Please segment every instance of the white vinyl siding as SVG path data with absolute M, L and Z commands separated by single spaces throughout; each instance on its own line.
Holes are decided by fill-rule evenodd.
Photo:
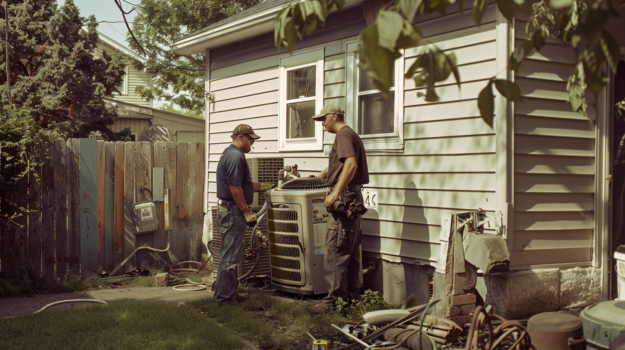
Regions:
M 540 53 L 535 52 L 525 59 L 515 80 L 521 89 L 524 101 L 514 105 L 514 145 L 515 155 L 514 168 L 515 210 L 514 217 L 513 250 L 511 254 L 511 269 L 528 269 L 535 265 L 568 266 L 582 266 L 591 264 L 594 232 L 595 175 L 595 127 L 588 119 L 595 120 L 596 114 L 595 102 L 592 93 L 588 93 L 588 117 L 571 110 L 571 106 L 566 103 L 568 96 L 566 89 L 568 77 L 574 68 L 574 54 L 571 47 L 549 39 Z M 515 21 L 515 47 L 528 37 L 525 31 L 526 21 L 521 17 Z
M 387 260 L 427 264 L 435 263 L 438 255 L 441 214 L 481 209 L 492 212 L 496 209 L 495 146 L 495 133 L 481 120 L 477 104 L 477 94 L 496 73 L 495 9 L 492 4 L 487 10 L 482 25 L 476 26 L 470 11 L 442 16 L 419 24 L 425 36 L 447 52 L 456 52 L 463 86 L 460 91 L 452 79 L 436 86 L 441 102 L 427 103 L 417 97 L 417 91 L 412 80 L 397 82 L 403 84 L 404 142 L 403 150 L 371 150 L 367 152 L 371 183 L 365 187 L 378 189 L 379 206 L 365 215 L 362 225 L 363 233 L 363 253 L 382 257 Z M 334 140 L 334 134 L 324 133 L 324 151 L 279 152 L 278 147 L 278 76 L 279 56 L 275 55 L 216 69 L 211 74 L 210 91 L 216 94 L 215 110 L 210 112 L 209 179 L 209 206 L 216 203 L 215 171 L 222 152 L 230 143 L 229 136 L 236 125 L 243 123 L 250 124 L 262 138 L 254 144 L 254 151 L 246 157 L 284 157 L 284 165 L 297 165 L 302 176 L 316 175 L 329 164 L 327 155 Z M 350 36 L 342 39 L 325 43 L 324 74 L 324 105 L 330 102 L 346 109 L 346 43 L 355 41 L 356 37 Z M 406 51 L 405 70 L 417 58 L 419 48 Z
M 115 94 L 113 98 L 118 101 L 130 103 L 141 106 L 151 107 L 151 102 L 140 98 L 135 92 L 135 88 L 138 86 L 142 86 L 148 88 L 152 87 L 151 74 L 138 70 L 129 62 L 127 62 L 126 71 L 126 80 L 124 83 L 126 87 L 125 93 L 121 95 Z M 109 47 L 102 43 L 98 43 L 97 47 L 94 51 L 94 56 L 98 57 L 102 57 L 102 51 L 106 50 L 109 55 L 113 53 L 114 49 Z

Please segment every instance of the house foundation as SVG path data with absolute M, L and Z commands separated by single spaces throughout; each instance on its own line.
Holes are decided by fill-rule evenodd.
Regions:
M 494 313 L 508 319 L 518 318 L 535 314 L 542 312 L 560 310 L 566 308 L 574 308 L 583 307 L 600 301 L 600 269 L 589 267 L 576 267 L 568 269 L 540 269 L 524 271 L 514 271 L 488 274 L 478 277 L 477 290 L 487 306 L 492 304 Z
M 397 306 L 405 303 L 407 298 L 413 293 L 420 305 L 429 303 L 429 280 L 434 272 L 434 268 L 430 266 L 419 265 L 397 262 L 392 262 L 380 259 L 369 260 L 369 264 L 375 264 L 374 269 L 364 275 L 364 285 L 365 289 L 370 289 L 379 291 L 383 296 L 386 303 Z

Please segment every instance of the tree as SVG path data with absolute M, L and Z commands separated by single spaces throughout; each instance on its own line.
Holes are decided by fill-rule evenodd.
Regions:
M 497 8 L 507 20 L 512 21 L 517 10 L 531 15 L 529 28 L 530 38 L 517 47 L 509 58 L 508 70 L 518 72 L 524 58 L 531 54 L 532 50 L 540 51 L 548 37 L 564 41 L 574 48 L 576 65 L 568 81 L 569 102 L 575 111 L 585 112 L 586 105 L 584 93 L 588 87 L 597 96 L 607 82 L 607 73 L 604 68 L 604 62 L 616 74 L 620 51 L 619 45 L 615 38 L 604 28 L 610 17 L 619 17 L 610 0 L 496 0 Z M 426 87 L 425 100 L 430 102 L 439 100 L 434 87 L 435 83 L 445 81 L 453 74 L 460 89 L 460 80 L 454 53 L 443 53 L 436 45 L 424 39 L 418 27 L 413 23 L 415 16 L 430 12 L 445 13 L 448 7 L 457 6 L 463 12 L 468 0 L 392 0 L 379 11 L 376 21 L 361 32 L 358 47 L 362 67 L 366 69 L 368 76 L 386 97 L 392 84 L 393 62 L 401 56 L 401 49 L 421 47 L 419 58 L 407 69 L 405 79 L 414 79 L 417 87 Z M 278 48 L 285 46 L 292 52 L 295 46 L 297 38 L 313 32 L 319 24 L 323 25 L 330 11 L 343 8 L 345 0 L 310 0 L 302 2 L 293 1 L 278 13 L 275 20 L 275 43 Z M 493 86 L 507 99 L 517 102 L 522 101 L 519 86 L 512 81 L 493 77 L 478 96 L 478 106 L 482 117 L 488 125 L 493 126 L 494 104 Z M 474 0 L 472 11 L 476 24 L 480 25 L 489 0 Z
M 135 59 L 135 66 L 140 69 L 145 69 L 155 75 L 154 88 L 137 87 L 136 92 L 146 99 L 163 99 L 178 106 L 182 109 L 199 112 L 205 109 L 205 88 L 204 84 L 205 70 L 205 54 L 181 55 L 176 54 L 169 48 L 172 44 L 185 36 L 226 18 L 251 6 L 258 4 L 261 0 L 200 0 L 196 1 L 178 0 L 163 1 L 159 0 L 141 0 L 140 4 L 133 5 L 132 9 L 137 12 L 132 28 L 136 42 L 129 33 L 128 42 L 131 49 L 146 58 L 148 62 L 142 63 Z
M 98 40 L 95 17 L 82 18 L 72 0 L 67 0 L 59 10 L 56 0 L 8 0 L 6 15 L 4 6 L 0 7 L 0 27 L 2 31 L 0 42 L 0 69 L 4 72 L 7 66 L 6 46 L 8 45 L 8 64 L 10 71 L 10 99 L 8 92 L 7 75 L 0 74 L 0 197 L 6 205 L 8 195 L 22 189 L 19 182 L 28 172 L 40 164 L 39 152 L 45 152 L 45 148 L 56 138 L 85 137 L 92 132 L 100 131 L 108 139 L 114 139 L 119 136 L 107 127 L 113 123 L 117 115 L 113 107 L 106 104 L 104 98 L 111 98 L 123 80 L 124 69 L 123 58 L 118 54 L 110 56 L 105 53 L 101 59 L 92 56 Z M 4 28 L 8 28 L 8 44 L 5 38 Z M 8 18 L 8 26 L 4 23 L 5 14 Z

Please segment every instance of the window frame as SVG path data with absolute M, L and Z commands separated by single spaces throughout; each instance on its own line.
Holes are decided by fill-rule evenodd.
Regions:
M 324 82 L 324 49 L 320 49 L 286 57 L 280 58 L 279 77 L 279 138 L 278 151 L 302 151 L 323 150 L 323 126 L 319 123 L 315 123 L 315 136 L 310 138 L 300 139 L 287 139 L 287 105 L 291 103 L 315 101 L 315 114 L 319 114 L 323 106 Z M 297 99 L 287 100 L 287 75 L 289 71 L 312 66 L 316 66 L 315 96 L 301 99 Z
M 403 78 L 405 66 L 403 49 L 402 51 L 402 57 L 395 61 L 395 85 L 391 90 L 395 95 L 393 103 L 394 107 L 394 130 L 392 133 L 366 135 L 359 134 L 366 150 L 395 150 L 400 151 L 404 149 L 404 80 Z M 359 119 L 359 96 L 361 96 L 359 90 L 359 74 L 357 46 L 357 42 L 351 42 L 346 44 L 346 107 L 346 123 L 358 132 Z M 379 90 L 369 90 L 361 95 L 364 96 L 379 93 Z
M 124 73 L 122 85 L 122 89 L 121 93 L 114 93 L 120 96 L 123 96 L 128 95 L 128 71 L 128 66 L 125 66 L 124 69 Z

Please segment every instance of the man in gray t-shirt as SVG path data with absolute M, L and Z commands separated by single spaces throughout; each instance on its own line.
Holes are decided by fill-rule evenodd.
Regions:
M 214 300 L 221 305 L 236 303 L 236 293 L 238 286 L 237 266 L 241 263 L 239 255 L 246 230 L 246 218 L 254 215 L 253 211 L 247 206 L 253 202 L 254 191 L 261 192 L 261 184 L 252 182 L 248 165 L 244 154 L 249 153 L 254 142 L 260 138 L 249 125 L 241 124 L 234 129 L 232 136 L 232 144 L 224 150 L 217 167 L 218 222 L 221 239 L 220 259 L 215 284 Z
M 347 206 L 355 199 L 363 204 L 362 191 L 362 185 L 369 183 L 369 177 L 367 161 L 364 146 L 357 133 L 344 123 L 344 112 L 340 107 L 333 105 L 327 105 L 322 109 L 321 113 L 313 117 L 316 121 L 322 121 L 325 128 L 331 133 L 335 133 L 336 137 L 330 155 L 328 168 L 324 169 L 320 176 L 326 178 L 331 190 L 325 199 L 325 206 L 329 207 L 340 198 Z M 360 276 L 361 266 L 361 248 L 362 234 L 360 228 L 360 215 L 356 216 L 355 220 L 350 221 L 344 213 L 333 212 L 328 218 L 326 230 L 326 238 L 324 264 L 325 279 L 329 295 L 323 299 L 326 305 L 333 303 L 340 297 L 344 299 L 356 296 L 361 286 Z

